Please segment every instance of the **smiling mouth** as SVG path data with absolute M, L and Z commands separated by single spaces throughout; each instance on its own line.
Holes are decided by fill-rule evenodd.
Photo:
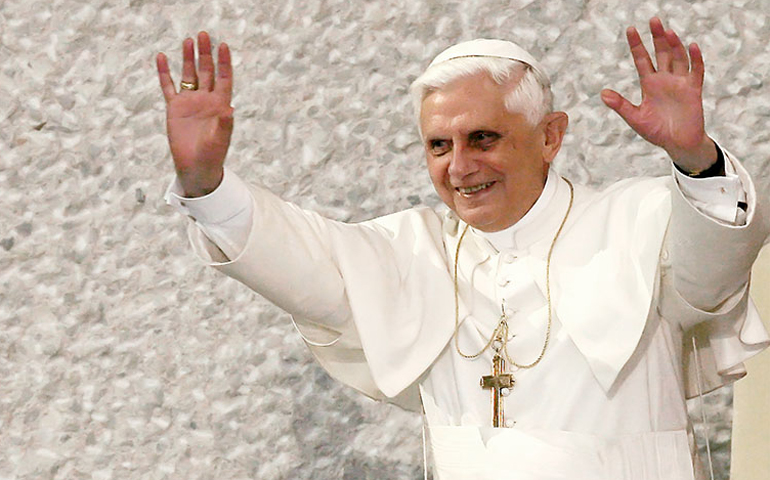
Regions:
M 459 193 L 465 196 L 471 195 L 486 189 L 493 185 L 496 182 L 488 182 L 481 184 L 477 185 L 468 187 L 456 187 L 455 190 Z

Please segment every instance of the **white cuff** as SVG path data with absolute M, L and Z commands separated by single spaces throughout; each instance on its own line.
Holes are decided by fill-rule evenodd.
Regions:
M 205 196 L 192 198 L 184 197 L 182 188 L 177 177 L 170 184 L 165 195 L 166 202 L 180 212 L 188 216 L 205 235 L 210 240 L 230 259 L 235 258 L 245 247 L 252 225 L 253 200 L 248 186 L 233 172 L 225 168 L 222 182 L 214 191 Z
M 721 176 L 705 178 L 692 178 L 679 171 L 672 163 L 672 167 L 677 184 L 686 198 L 703 214 L 731 225 L 739 225 L 745 223 L 745 210 L 739 208 L 739 203 L 746 203 L 747 196 L 732 160 L 725 152 L 725 176 Z
M 184 197 L 184 193 L 178 178 L 176 176 L 169 186 L 164 197 L 167 203 L 178 211 L 190 217 L 198 223 L 211 225 L 224 223 L 243 212 L 244 209 L 250 208 L 252 201 L 248 186 L 234 173 L 225 167 L 222 181 L 218 187 L 209 194 L 199 197 Z

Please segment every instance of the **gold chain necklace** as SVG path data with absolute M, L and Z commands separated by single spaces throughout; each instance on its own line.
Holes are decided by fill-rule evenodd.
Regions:
M 552 323 L 552 305 L 550 289 L 550 274 L 551 258 L 556 242 L 560 235 L 572 208 L 574 197 L 574 186 L 568 179 L 564 178 L 570 189 L 570 199 L 567 210 L 551 243 L 546 262 L 546 293 L 548 309 L 548 318 L 545 339 L 542 349 L 537 359 L 528 364 L 519 364 L 511 360 L 507 350 L 508 332 L 507 316 L 503 303 L 501 317 L 489 340 L 483 348 L 475 354 L 466 354 L 461 351 L 459 344 L 459 297 L 458 274 L 458 264 L 460 247 L 470 225 L 466 225 L 461 235 L 456 248 L 454 267 L 455 324 L 455 330 L 454 334 L 456 351 L 462 357 L 468 359 L 474 359 L 480 356 L 493 345 L 497 339 L 503 344 L 495 347 L 496 352 L 503 351 L 507 361 L 512 365 L 521 369 L 531 368 L 538 364 L 543 358 L 549 343 Z

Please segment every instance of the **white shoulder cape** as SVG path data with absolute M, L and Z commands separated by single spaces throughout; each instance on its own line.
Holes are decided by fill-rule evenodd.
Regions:
M 698 340 L 701 363 L 701 389 L 707 391 L 746 374 L 741 362 L 770 344 L 769 338 L 747 294 L 748 271 L 768 232 L 768 223 L 752 200 L 750 221 L 743 227 L 729 227 L 703 216 L 688 204 L 670 178 L 625 180 L 600 193 L 577 188 L 574 208 L 553 257 L 552 282 L 554 306 L 562 324 L 589 363 L 597 380 L 608 392 L 636 348 L 649 314 L 673 315 Z M 451 260 L 445 252 L 457 243 L 458 223 L 451 215 L 443 219 L 430 209 L 413 209 L 354 225 L 331 221 L 286 203 L 264 190 L 255 189 L 254 224 L 246 248 L 236 259 L 213 266 L 249 286 L 292 314 L 297 326 L 321 365 L 335 378 L 375 399 L 385 399 L 410 409 L 419 409 L 415 384 L 441 352 L 453 334 L 455 310 Z M 698 265 L 716 266 L 722 276 L 731 276 L 724 284 L 744 285 L 716 310 L 708 313 L 691 306 L 676 293 L 669 273 L 674 258 Z M 688 395 L 697 394 L 692 352 L 684 351 L 683 360 Z M 197 229 L 189 231 L 195 250 L 207 258 L 214 247 Z M 533 265 L 533 271 L 543 272 L 542 265 Z M 699 248 L 706 238 L 709 248 Z M 479 250 L 476 261 L 485 254 Z

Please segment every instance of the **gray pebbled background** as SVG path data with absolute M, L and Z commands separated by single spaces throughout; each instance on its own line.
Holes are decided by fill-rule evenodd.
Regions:
M 200 266 L 185 243 L 185 220 L 165 205 L 161 197 L 173 173 L 164 133 L 164 107 L 154 73 L 154 54 L 165 50 L 179 80 L 180 40 L 204 28 L 233 47 L 236 77 L 236 131 L 228 164 L 245 179 L 263 184 L 287 199 L 336 219 L 356 221 L 421 204 L 438 205 L 424 167 L 406 88 L 435 54 L 451 43 L 476 37 L 513 38 L 543 60 L 553 77 L 557 107 L 570 113 L 571 127 L 555 167 L 574 180 L 599 186 L 629 175 L 659 175 L 669 171 L 664 155 L 641 141 L 599 101 L 599 90 L 608 85 L 636 98 L 635 75 L 623 41 L 625 25 L 644 26 L 653 13 L 702 46 L 707 64 L 706 89 L 707 129 L 755 173 L 760 194 L 767 192 L 770 149 L 769 18 L 766 0 L 740 1 L 479 0 L 467 1 L 386 0 L 382 1 L 318 0 L 300 1 L 0 0 L 0 471 L 0 479 L 422 479 L 420 418 L 387 405 L 376 404 L 333 382 L 312 360 L 285 314 L 245 288 Z M 718 478 L 727 478 L 731 393 L 725 390 L 708 398 Z

